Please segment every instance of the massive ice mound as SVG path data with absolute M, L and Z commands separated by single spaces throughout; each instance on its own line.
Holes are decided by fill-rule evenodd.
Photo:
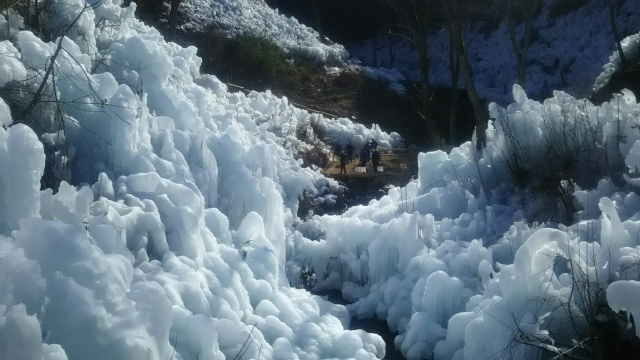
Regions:
M 487 132 L 488 144 L 480 154 L 469 141 L 448 153 L 439 151 L 419 154 L 419 177 L 402 188 L 392 188 L 387 195 L 364 206 L 353 207 L 340 216 L 325 215 L 314 219 L 315 229 L 301 228 L 302 233 L 294 237 L 296 252 L 288 261 L 311 265 L 316 269 L 317 289 L 340 288 L 344 297 L 355 302 L 348 309 L 359 317 L 376 317 L 387 322 L 391 330 L 399 332 L 394 343 L 408 359 L 443 359 L 526 358 L 538 356 L 541 348 L 555 356 L 573 348 L 576 339 L 586 339 L 583 312 L 587 283 L 602 305 L 609 304 L 614 311 L 626 310 L 636 317 L 638 284 L 638 241 L 640 199 L 634 191 L 620 189 L 610 178 L 603 178 L 589 191 L 576 186 L 572 195 L 580 210 L 571 226 L 526 221 L 543 210 L 534 197 L 514 187 L 508 166 L 514 145 L 531 160 L 522 166 L 531 177 L 542 173 L 549 167 L 534 160 L 548 158 L 550 149 L 545 146 L 559 134 L 587 134 L 575 129 L 594 129 L 594 137 L 566 137 L 562 146 L 576 146 L 584 150 L 574 167 L 586 171 L 597 161 L 607 160 L 612 168 L 627 166 L 623 181 L 634 187 L 638 185 L 637 172 L 640 166 L 640 135 L 636 130 L 640 108 L 632 93 L 618 94 L 608 103 L 597 106 L 561 92 L 541 103 L 529 99 L 517 84 L 513 89 L 514 102 L 504 109 L 494 103 L 490 107 L 493 120 Z M 584 141 L 594 141 L 590 147 Z
M 196 49 L 165 42 L 160 34 L 134 18 L 135 4 L 124 8 L 118 0 L 86 2 L 50 1 L 58 17 L 43 20 L 44 29 L 60 36 L 48 44 L 12 20 L 8 39 L 0 43 L 0 85 L 24 91 L 4 92 L 0 107 L 0 358 L 5 359 L 300 359 L 342 358 L 373 359 L 384 357 L 384 343 L 378 335 L 347 330 L 350 318 L 347 309 L 290 286 L 284 264 L 293 249 L 292 225 L 296 219 L 298 199 L 305 191 L 314 195 L 341 187 L 293 157 L 306 146 L 304 140 L 296 137 L 296 129 L 312 121 L 334 137 L 347 140 L 357 135 L 372 137 L 388 145 L 398 137 L 341 120 L 326 119 L 291 106 L 287 100 L 268 93 L 233 94 L 215 77 L 200 74 Z M 43 91 L 34 101 L 34 93 L 41 83 Z

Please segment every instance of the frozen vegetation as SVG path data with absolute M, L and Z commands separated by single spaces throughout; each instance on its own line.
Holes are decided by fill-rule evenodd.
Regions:
M 264 0 L 184 0 L 181 8 L 186 20 L 182 27 L 185 31 L 203 33 L 212 27 L 220 28 L 231 36 L 246 33 L 267 37 L 272 40 L 288 53 L 295 55 L 301 55 L 323 64 L 344 66 L 348 61 L 348 53 L 342 45 L 338 44 L 327 45 L 322 43 L 317 32 L 311 28 L 299 23 L 297 19 L 288 17 L 269 7 Z
M 399 146 L 401 137 L 343 119 L 326 119 L 296 108 L 269 93 L 231 93 L 216 77 L 200 74 L 196 50 L 171 43 L 135 18 L 135 4 L 122 8 L 119 1 L 53 0 L 42 25 L 49 33 L 61 35 L 49 43 L 25 30 L 16 14 L 9 15 L 0 49 L 0 359 L 56 360 L 107 359 L 382 359 L 386 346 L 379 335 L 348 329 L 351 314 L 382 319 L 399 334 L 394 343 L 408 359 L 421 359 L 531 358 L 542 349 L 552 355 L 565 352 L 584 337 L 585 320 L 579 316 L 593 292 L 614 311 L 623 309 L 640 319 L 638 303 L 640 251 L 640 197 L 632 190 L 640 185 L 640 108 L 633 93 L 625 92 L 599 107 L 559 92 L 543 103 L 530 100 L 518 85 L 512 88 L 514 102 L 505 108 L 492 104 L 487 148 L 477 154 L 469 141 L 447 154 L 441 151 L 419 154 L 419 178 L 365 206 L 353 207 L 340 216 L 313 216 L 306 222 L 298 218 L 299 197 L 307 192 L 318 202 L 332 203 L 343 188 L 297 158 L 311 146 L 305 140 L 318 130 L 333 140 L 361 142 L 374 137 L 382 147 Z M 556 169 L 545 160 L 573 156 L 575 180 L 554 184 L 575 197 L 577 213 L 563 219 L 568 225 L 530 221 L 547 216 L 548 204 L 513 184 L 514 174 L 525 173 L 532 179 L 546 177 Z M 335 305 L 297 287 L 311 263 L 317 289 L 338 288 L 354 305 Z M 623 169 L 614 180 L 601 169 Z M 603 322 L 613 312 L 598 313 Z M 523 156 L 537 161 L 516 163 Z
M 620 69 L 620 58 L 619 53 L 616 51 L 610 55 L 609 62 L 604 65 L 604 70 L 596 79 L 592 91 L 597 91 L 603 88 L 609 81 L 614 73 Z M 620 42 L 626 59 L 630 61 L 638 61 L 640 58 L 640 32 L 627 37 Z
M 222 31 L 228 36 L 233 37 L 243 34 L 248 34 L 265 37 L 276 44 L 290 56 L 301 56 L 315 63 L 330 67 L 331 71 L 338 72 L 347 69 L 354 71 L 361 71 L 365 75 L 389 83 L 390 89 L 401 95 L 405 94 L 406 88 L 399 82 L 406 80 L 404 76 L 396 70 L 383 68 L 362 66 L 358 65 L 352 61 L 344 46 L 336 43 L 323 43 L 317 31 L 300 23 L 293 17 L 288 17 L 267 5 L 264 0 L 183 0 L 181 7 L 185 23 L 180 26 L 183 31 L 205 34 L 211 29 L 218 29 Z
M 383 35 L 375 41 L 377 64 L 373 64 L 373 40 L 350 46 L 350 54 L 341 44 L 324 44 L 316 31 L 268 6 L 264 0 L 184 0 L 182 6 L 184 21 L 181 27 L 184 31 L 206 33 L 208 29 L 219 28 L 230 37 L 245 33 L 267 37 L 290 55 L 300 55 L 338 71 L 345 68 L 361 71 L 368 76 L 388 83 L 391 90 L 401 95 L 407 92 L 402 83 L 407 80 L 420 81 L 419 59 L 414 47 L 402 38 Z M 585 96 L 600 87 L 616 69 L 617 54 L 613 53 L 614 43 L 608 11 L 605 3 L 591 2 L 578 9 L 551 19 L 550 12 L 559 1 L 543 0 L 542 12 L 533 21 L 534 36 L 529 53 L 529 65 L 526 70 L 528 94 L 539 97 L 556 89 L 562 89 L 570 93 Z M 513 80 L 517 78 L 516 67 L 506 24 L 496 19 L 497 29 L 486 30 L 490 27 L 486 22 L 476 22 L 468 29 L 466 39 L 477 92 L 491 100 L 506 105 L 511 101 L 510 91 Z M 429 77 L 433 85 L 447 87 L 451 84 L 449 64 L 449 35 L 447 29 L 431 34 L 427 39 L 431 63 Z M 624 0 L 617 11 L 617 24 L 620 34 L 632 35 L 640 31 L 640 0 Z M 605 77 L 596 79 L 610 56 L 615 57 L 609 60 Z M 516 29 L 516 37 L 521 39 L 524 25 L 520 24 Z M 638 42 L 637 36 L 626 39 L 629 43 Z M 460 88 L 464 82 L 460 76 Z

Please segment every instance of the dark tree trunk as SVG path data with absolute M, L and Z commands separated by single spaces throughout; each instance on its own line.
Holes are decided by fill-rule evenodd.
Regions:
M 25 17 L 25 21 L 28 29 L 33 29 L 32 24 L 32 18 L 31 13 L 30 0 L 23 1 L 24 13 L 28 15 L 26 16 Z
M 525 22 L 525 31 L 523 45 L 522 49 L 520 53 L 521 55 L 519 60 L 518 69 L 518 74 L 519 82 L 522 88 L 526 90 L 526 69 L 528 58 L 528 51 L 530 47 L 530 43 L 532 30 L 532 16 L 527 15 Z
M 477 93 L 473 80 L 471 68 L 469 63 L 468 56 L 464 39 L 464 33 L 463 26 L 458 18 L 452 17 L 449 18 L 451 35 L 453 39 L 454 46 L 463 77 L 466 91 L 473 108 L 476 122 L 476 148 L 479 152 L 486 144 L 486 135 L 487 113 L 483 102 Z
M 392 35 L 390 32 L 388 35 L 389 53 L 389 69 L 392 69 L 393 67 L 393 40 Z
M 419 38 L 415 41 L 420 60 L 421 78 L 421 100 L 423 109 L 422 113 L 426 125 L 431 146 L 438 149 L 442 147 L 441 137 L 431 111 L 430 101 L 431 101 L 431 91 L 429 74 L 430 64 L 430 60 L 428 56 L 426 41 L 426 36 Z
M 614 0 L 607 0 L 607 5 L 609 9 L 609 16 L 612 28 L 614 38 L 618 52 L 620 61 L 620 66 L 623 70 L 626 66 L 626 60 L 623 49 L 622 49 L 620 36 L 618 31 L 616 22 L 615 5 Z
M 169 19 L 170 35 L 171 39 L 174 40 L 176 39 L 177 30 L 178 14 L 178 9 L 181 2 L 181 0 L 172 0 L 171 3 L 170 15 Z
M 375 36 L 372 40 L 372 57 L 373 67 L 377 67 L 378 66 L 377 55 L 377 39 Z
M 460 69 L 460 63 L 455 54 L 453 39 L 450 31 L 449 41 L 450 39 L 449 50 L 449 57 L 451 77 L 451 92 L 450 115 L 450 135 L 449 137 L 451 146 L 455 144 L 457 139 L 457 120 L 459 96 L 458 89 L 458 85 Z
M 524 15 L 524 33 L 522 41 L 522 46 L 519 46 L 516 38 L 515 23 L 513 16 L 514 10 L 515 12 L 514 0 L 506 0 L 506 22 L 508 29 L 513 52 L 516 60 L 518 83 L 524 89 L 526 89 L 526 69 L 533 27 L 532 23 L 536 8 L 538 7 L 539 1 L 526 2 L 532 0 L 521 0 L 521 8 Z
M 30 24 L 32 31 L 36 31 L 37 33 L 42 35 L 42 32 L 40 18 L 40 14 L 42 9 L 38 1 L 34 1 L 34 13 L 30 18 Z M 29 2 L 28 5 L 30 5 Z
M 323 43 L 326 43 L 326 38 L 325 38 L 322 26 L 319 10 L 317 0 L 312 0 L 312 6 L 313 6 L 316 23 L 317 30 L 319 34 L 320 38 Z

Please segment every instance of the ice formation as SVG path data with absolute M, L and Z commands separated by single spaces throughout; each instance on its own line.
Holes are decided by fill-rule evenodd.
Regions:
M 378 67 L 360 66 L 350 59 L 349 54 L 343 46 L 337 43 L 328 43 L 321 41 L 320 36 L 317 31 L 300 23 L 293 17 L 288 17 L 269 7 L 264 0 L 251 1 L 245 0 L 238 1 L 226 0 L 184 0 L 181 5 L 184 20 L 181 29 L 187 32 L 206 33 L 207 29 L 214 27 L 221 30 L 228 36 L 232 37 L 242 34 L 249 34 L 266 37 L 275 43 L 289 55 L 297 55 L 309 59 L 318 64 L 323 64 L 330 67 L 329 69 L 338 72 L 346 70 L 351 71 L 357 71 L 369 77 L 387 83 L 390 89 L 400 95 L 404 95 L 406 90 L 402 82 L 406 80 L 404 75 L 396 70 Z
M 185 0 L 181 6 L 186 20 L 182 26 L 185 31 L 194 32 L 204 32 L 212 26 L 221 28 L 231 36 L 244 33 L 249 33 L 269 38 L 290 54 L 302 55 L 320 63 L 332 65 L 344 65 L 348 62 L 349 54 L 342 45 L 336 43 L 328 45 L 320 41 L 318 33 L 314 30 L 300 23 L 294 17 L 288 17 L 269 7 L 264 0 L 251 1 L 247 0 L 234 1 L 230 0 Z
M 597 92 L 607 84 L 614 73 L 620 69 L 620 54 L 616 51 L 610 55 L 609 62 L 604 65 L 602 73 L 596 78 L 595 83 L 592 89 L 593 92 Z M 621 41 L 621 46 L 625 56 L 625 59 L 632 62 L 640 58 L 640 33 L 638 33 L 627 37 Z
M 306 191 L 321 201 L 332 201 L 329 191 L 340 192 L 340 186 L 293 157 L 307 150 L 315 127 L 336 141 L 375 137 L 381 146 L 393 146 L 401 137 L 341 119 L 329 119 L 292 107 L 287 100 L 268 93 L 232 93 L 214 77 L 200 74 L 196 49 L 165 42 L 160 33 L 135 19 L 135 3 L 123 8 L 118 0 L 108 0 L 87 4 L 79 0 L 50 2 L 57 16 L 42 23 L 50 32 L 64 35 L 47 44 L 30 32 L 11 27 L 10 40 L 1 41 L 0 76 L 1 85 L 35 89 L 47 77 L 38 111 L 30 111 L 27 123 L 40 126 L 13 124 L 10 107 L 31 101 L 7 94 L 0 104 L 0 358 L 5 359 L 260 359 L 383 358 L 385 344 L 378 335 L 347 330 L 350 316 L 346 308 L 289 286 L 284 263 L 292 248 L 292 225 L 296 218 L 299 197 Z M 63 179 L 56 194 L 50 189 L 41 190 L 41 179 Z M 302 138 L 295 130 L 309 128 Z
M 369 129 L 345 119 L 329 119 L 298 109 L 270 93 L 232 93 L 213 76 L 201 75 L 196 50 L 165 41 L 159 33 L 134 19 L 135 4 L 125 7 L 115 0 L 92 3 L 52 1 L 58 16 L 42 23 L 52 33 L 66 34 L 47 44 L 26 30 L 14 15 L 4 22 L 11 40 L 0 42 L 0 80 L 13 89 L 32 89 L 46 79 L 38 106 L 26 119 L 12 119 L 12 106 L 27 106 L 30 91 L 5 92 L 0 107 L 0 359 L 84 359 L 381 359 L 386 347 L 380 335 L 348 330 L 350 315 L 381 318 L 398 334 L 394 343 L 407 358 L 464 359 L 488 358 L 510 347 L 509 358 L 527 358 L 541 346 L 554 353 L 565 351 L 576 330 L 568 327 L 566 310 L 579 305 L 572 291 L 574 270 L 603 288 L 610 308 L 637 315 L 638 271 L 640 197 L 607 177 L 585 189 L 572 188 L 581 207 L 572 226 L 526 222 L 544 209 L 509 183 L 509 146 L 515 143 L 532 159 L 543 159 L 549 150 L 540 144 L 557 142 L 558 129 L 595 130 L 568 140 L 568 148 L 584 148 L 591 157 L 578 159 L 574 167 L 588 176 L 593 164 L 602 162 L 627 169 L 619 180 L 631 187 L 640 185 L 640 135 L 637 130 L 640 108 L 634 95 L 625 91 L 600 107 L 558 91 L 543 103 L 530 100 L 519 86 L 512 87 L 513 102 L 505 108 L 492 103 L 487 147 L 478 154 L 470 141 L 450 151 L 419 154 L 419 178 L 364 206 L 352 207 L 340 216 L 314 216 L 304 222 L 297 218 L 299 197 L 307 191 L 319 201 L 332 201 L 331 192 L 339 192 L 341 186 L 295 158 L 311 146 L 304 140 L 320 130 L 333 142 L 377 140 L 380 146 L 397 146 L 401 139 L 374 126 Z M 336 288 L 355 303 L 345 308 L 296 288 L 304 267 L 313 266 L 318 289 Z M 544 175 L 545 164 L 534 161 L 522 164 L 523 171 Z M 536 347 L 510 344 L 515 331 Z M 61 179 L 56 192 L 46 186 L 51 179 Z M 76 20 L 73 31 L 61 32 Z
M 536 355 L 541 345 L 556 355 L 572 347 L 571 341 L 558 335 L 576 336 L 566 309 L 576 310 L 582 300 L 575 294 L 571 278 L 577 274 L 607 291 L 607 298 L 612 309 L 637 313 L 638 256 L 640 246 L 637 242 L 639 199 L 635 193 L 621 190 L 609 180 L 602 179 L 592 191 L 575 188 L 574 196 L 583 210 L 576 214 L 578 221 L 570 226 L 526 222 L 542 209 L 525 193 L 518 192 L 510 182 L 507 154 L 509 144 L 518 144 L 531 160 L 541 158 L 549 151 L 545 146 L 560 129 L 574 129 L 578 125 L 596 129 L 591 156 L 609 151 L 609 161 L 624 162 L 631 172 L 625 178 L 628 184 L 636 184 L 640 160 L 640 135 L 633 129 L 637 124 L 640 107 L 631 93 L 620 94 L 600 107 L 558 91 L 543 103 L 530 100 L 519 86 L 513 86 L 514 102 L 504 109 L 493 103 L 490 108 L 493 121 L 487 133 L 489 142 L 481 154 L 476 153 L 470 141 L 448 153 L 436 152 L 419 154 L 419 179 L 402 188 L 394 188 L 384 197 L 365 206 L 353 207 L 340 216 L 315 217 L 315 229 L 301 228 L 302 234 L 318 241 L 296 236 L 295 262 L 312 264 L 317 271 L 317 288 L 341 288 L 344 297 L 356 302 L 348 307 L 357 317 L 376 317 L 387 322 L 391 330 L 399 332 L 394 343 L 408 359 L 457 359 L 502 358 L 526 358 Z M 524 165 L 531 174 L 541 169 L 544 165 L 533 161 Z M 514 336 L 526 336 L 527 344 L 512 343 Z M 580 158 L 576 168 L 588 169 Z M 618 130 L 626 136 L 621 142 Z

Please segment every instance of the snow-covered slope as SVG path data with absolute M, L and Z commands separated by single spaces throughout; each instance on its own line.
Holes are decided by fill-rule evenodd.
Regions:
M 207 0 L 185 0 L 181 6 L 185 20 L 181 27 L 186 31 L 204 33 L 210 26 L 220 27 L 231 36 L 246 33 L 261 35 L 272 40 L 288 53 L 302 55 L 323 64 L 360 69 L 368 76 L 389 82 L 391 89 L 402 95 L 407 91 L 401 83 L 406 79 L 419 82 L 420 77 L 417 53 L 408 41 L 390 37 L 385 35 L 376 40 L 378 64 L 372 64 L 373 54 L 373 41 L 351 46 L 349 54 L 342 45 L 336 44 L 327 45 L 321 42 L 316 31 L 300 23 L 294 18 L 284 16 L 268 6 L 264 0 L 251 1 Z M 545 0 L 541 14 L 534 21 L 534 38 L 529 53 L 529 64 L 527 68 L 527 94 L 538 97 L 549 94 L 552 90 L 561 89 L 580 96 L 586 97 L 615 47 L 607 8 L 602 4 L 591 3 L 565 15 L 551 19 L 549 13 L 557 1 Z M 468 51 L 473 70 L 475 84 L 480 95 L 504 105 L 509 104 L 511 87 L 517 79 L 516 67 L 507 26 L 502 21 L 497 29 L 487 34 L 483 28 L 485 23 L 475 23 L 467 32 Z M 444 30 L 428 36 L 428 41 L 431 60 L 430 79 L 434 86 L 450 86 L 449 53 L 449 34 Z M 640 0 L 625 0 L 617 10 L 617 26 L 622 37 L 640 32 Z M 360 60 L 364 66 L 355 66 L 349 56 Z M 525 26 L 521 25 L 517 29 L 519 39 Z M 393 41 L 393 51 L 389 52 L 389 41 Z M 393 58 L 390 70 L 390 52 Z
M 354 71 L 359 71 L 368 76 L 388 83 L 391 90 L 401 95 L 405 94 L 406 90 L 400 82 L 406 79 L 397 71 L 383 68 L 359 66 L 352 62 L 344 46 L 336 43 L 328 44 L 322 42 L 317 31 L 303 24 L 299 23 L 297 19 L 280 14 L 277 9 L 270 8 L 264 0 L 184 0 L 181 4 L 184 22 L 181 26 L 182 30 L 191 33 L 199 33 L 206 34 L 207 29 L 211 28 L 220 29 L 232 37 L 242 34 L 249 34 L 263 36 L 269 39 L 290 55 L 297 55 L 309 59 L 317 64 L 328 66 L 334 70 L 341 71 L 347 68 Z
M 534 32 L 527 69 L 527 93 L 537 97 L 550 94 L 552 90 L 563 90 L 582 96 L 586 95 L 614 49 L 614 42 L 607 8 L 602 4 L 591 3 L 565 15 L 550 20 L 549 11 L 556 1 L 544 1 L 545 7 L 533 23 Z M 488 33 L 482 29 L 484 24 L 476 23 L 467 32 L 468 50 L 476 87 L 480 95 L 504 105 L 509 104 L 511 86 L 517 81 L 516 62 L 512 51 L 507 26 L 501 22 L 497 30 Z M 450 86 L 449 53 L 449 34 L 444 30 L 427 37 L 431 59 L 430 78 L 434 86 Z M 408 42 L 393 39 L 393 67 L 397 69 L 406 77 L 415 81 L 420 80 L 418 56 Z M 617 26 L 622 37 L 640 32 L 640 0 L 625 0 L 617 11 Z M 372 65 L 372 41 L 349 48 L 352 56 L 361 59 L 365 65 Z M 378 41 L 377 66 L 389 66 L 389 38 L 383 35 Z M 521 24 L 516 30 L 521 33 L 525 27 Z M 460 87 L 464 86 L 460 78 Z
M 181 27 L 187 32 L 204 32 L 212 26 L 221 28 L 232 36 L 243 33 L 264 36 L 272 40 L 288 53 L 304 56 L 317 62 L 334 66 L 343 65 L 348 61 L 348 53 L 342 45 L 338 44 L 327 45 L 321 42 L 316 31 L 300 23 L 294 17 L 288 17 L 269 7 L 264 0 L 184 0 L 181 5 L 181 10 L 184 14 L 185 22 Z

